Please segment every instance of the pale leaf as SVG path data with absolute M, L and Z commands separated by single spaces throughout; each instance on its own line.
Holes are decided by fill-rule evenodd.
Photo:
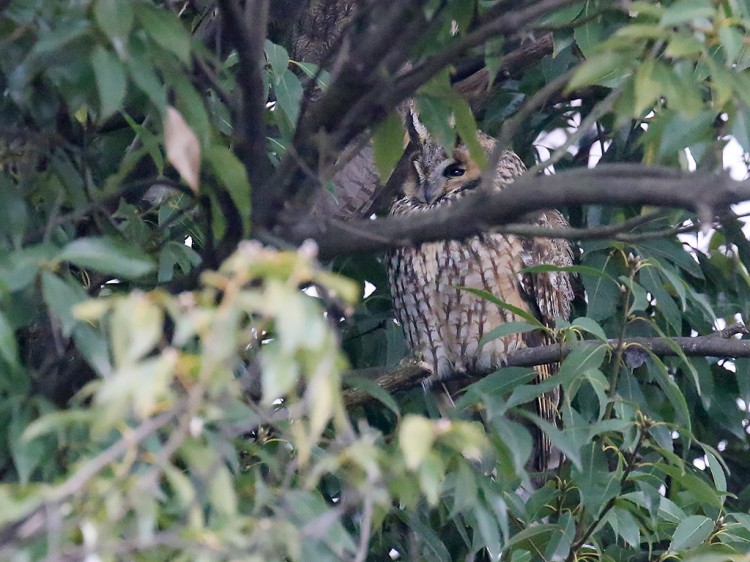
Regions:
M 186 122 L 180 112 L 172 106 L 168 106 L 164 123 L 164 139 L 168 160 L 179 173 L 182 178 L 193 191 L 198 192 L 199 186 L 201 149 L 197 136 Z

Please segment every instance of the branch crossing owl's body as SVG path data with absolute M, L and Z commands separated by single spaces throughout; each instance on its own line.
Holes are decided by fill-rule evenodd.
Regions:
M 569 318 L 573 292 L 568 274 L 556 271 L 531 274 L 521 272 L 522 268 L 542 264 L 572 266 L 572 253 L 568 241 L 542 238 L 524 239 L 510 234 L 486 233 L 463 240 L 450 240 L 450 233 L 446 233 L 446 240 L 401 247 L 391 251 L 387 260 L 389 279 L 397 320 L 402 325 L 409 348 L 432 375 L 426 382 L 445 379 L 456 373 L 486 373 L 501 366 L 507 354 L 526 345 L 543 343 L 537 332 L 515 333 L 482 342 L 483 338 L 499 325 L 522 320 L 511 312 L 462 288 L 480 289 L 511 305 L 536 315 L 547 325 L 553 325 L 555 318 Z M 404 194 L 391 208 L 391 215 L 407 215 L 449 206 L 480 186 L 482 174 L 464 145 L 457 146 L 450 157 L 441 146 L 431 141 L 422 142 L 414 162 L 415 174 L 404 184 Z M 526 170 L 516 153 L 504 151 L 497 164 L 492 189 L 499 190 Z M 523 218 L 546 227 L 567 226 L 565 218 L 558 211 L 543 211 L 538 216 Z M 479 132 L 479 141 L 489 155 L 497 141 Z M 540 406 L 540 415 L 549 418 L 554 416 L 554 405 Z M 549 375 L 550 368 L 539 368 L 540 376 Z

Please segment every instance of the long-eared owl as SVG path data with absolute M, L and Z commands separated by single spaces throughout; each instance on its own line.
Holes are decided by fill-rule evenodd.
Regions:
M 426 384 L 448 378 L 457 373 L 486 373 L 501 366 L 508 353 L 525 346 L 545 343 L 536 332 L 512 334 L 482 342 L 483 337 L 500 324 L 522 320 L 509 311 L 462 288 L 474 288 L 486 291 L 505 302 L 535 315 L 546 324 L 552 326 L 556 318 L 569 319 L 573 292 L 569 275 L 560 271 L 525 273 L 521 269 L 540 264 L 572 266 L 572 251 L 568 242 L 560 239 L 536 238 L 528 239 L 508 234 L 486 233 L 460 240 L 451 239 L 447 231 L 445 240 L 395 248 L 387 257 L 388 276 L 397 318 L 403 329 L 408 346 L 424 368 L 432 373 Z M 421 133 L 419 144 L 413 160 L 413 170 L 403 187 L 403 196 L 391 206 L 391 215 L 407 215 L 449 206 L 480 186 L 481 172 L 464 144 L 458 144 L 450 152 Z M 527 169 L 515 153 L 506 150 L 501 155 L 495 170 L 492 189 L 501 190 Z M 557 211 L 551 210 L 518 219 L 545 227 L 567 226 L 567 220 Z M 553 418 L 554 405 L 547 399 L 539 402 L 540 416 Z M 477 138 L 489 156 L 496 140 L 480 132 Z M 550 376 L 552 366 L 537 368 L 540 377 Z

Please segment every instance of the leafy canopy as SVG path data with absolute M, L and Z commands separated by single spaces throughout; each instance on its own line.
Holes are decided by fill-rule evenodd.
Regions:
M 624 223 L 632 228 L 615 238 L 582 241 L 580 263 L 573 268 L 584 290 L 572 322 L 557 325 L 557 337 L 575 345 L 552 380 L 535 386 L 531 368 L 506 367 L 468 386 L 449 408 L 438 395 L 415 389 L 390 395 L 354 369 L 394 367 L 406 351 L 392 312 L 380 255 L 338 256 L 329 268 L 316 261 L 315 246 L 276 250 L 255 241 L 253 163 L 242 160 L 242 107 L 248 105 L 241 54 L 205 31 L 215 7 L 209 2 L 14 0 L 0 3 L 0 491 L 0 555 L 11 559 L 264 560 L 634 560 L 741 560 L 750 550 L 748 435 L 749 361 L 687 356 L 676 343 L 670 357 L 612 344 L 612 339 L 710 334 L 719 319 L 729 324 L 750 313 L 747 268 L 750 250 L 737 216 L 726 213 L 711 232 L 693 236 L 697 218 L 686 211 L 594 206 L 565 209 L 575 227 L 592 228 Z M 407 2 L 425 22 L 423 34 L 398 46 L 415 65 L 443 57 L 443 70 L 425 78 L 413 94 L 425 122 L 437 139 L 473 138 L 476 126 L 494 135 L 511 135 L 515 149 L 530 167 L 550 153 L 557 171 L 602 162 L 628 162 L 717 171 L 727 144 L 750 150 L 750 58 L 747 52 L 750 5 L 742 0 L 700 0 L 551 2 L 519 29 L 490 33 L 466 49 L 450 50 L 507 2 Z M 268 160 L 276 166 L 296 157 L 305 111 L 341 78 L 295 56 L 291 34 L 300 12 L 292 9 L 288 21 L 274 21 L 263 49 L 260 97 Z M 552 49 L 497 77 L 476 108 L 450 86 L 462 64 L 478 58 L 494 74 L 518 49 L 552 31 Z M 383 181 L 398 166 L 404 135 L 395 102 L 366 124 Z M 545 432 L 566 460 L 535 489 L 527 467 L 536 430 Z M 533 415 L 526 405 L 558 384 L 562 390 L 560 429 Z M 350 407 L 351 385 L 371 396 L 362 406 Z M 545 103 L 537 95 L 565 77 Z M 557 151 L 552 144 L 560 132 L 568 141 Z M 346 33 L 367 33 L 367 26 L 351 25 Z M 528 330 L 523 323 L 499 329 Z

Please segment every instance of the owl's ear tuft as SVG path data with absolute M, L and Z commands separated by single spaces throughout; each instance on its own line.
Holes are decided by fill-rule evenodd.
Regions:
M 426 144 L 430 139 L 429 133 L 425 125 L 421 121 L 414 108 L 411 108 L 407 115 L 406 121 L 408 134 L 410 141 L 416 146 L 420 146 Z
M 419 160 L 416 154 L 412 161 L 412 171 L 411 175 L 413 176 L 416 183 L 422 183 L 426 182 L 427 178 L 426 172 L 423 167 Z

